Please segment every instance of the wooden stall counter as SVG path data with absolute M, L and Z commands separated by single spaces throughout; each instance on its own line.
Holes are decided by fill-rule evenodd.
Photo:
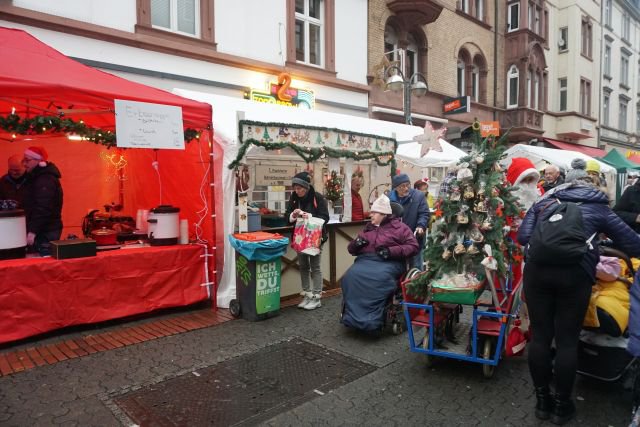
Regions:
M 99 322 L 152 311 L 157 309 L 188 305 L 206 299 L 207 293 L 204 287 L 204 273 L 203 248 L 198 245 L 179 245 L 173 246 L 123 249 L 99 253 L 94 257 L 59 260 L 48 258 L 34 258 L 0 261 L 0 343 L 10 342 L 68 326 Z
M 350 241 L 355 238 L 358 232 L 362 230 L 369 221 L 358 221 L 354 222 L 331 223 L 327 224 L 328 240 L 323 246 L 321 264 L 324 284 L 323 288 L 327 290 L 339 288 L 342 276 L 355 260 L 355 257 L 348 253 L 347 247 Z M 282 258 L 281 292 L 281 296 L 285 297 L 298 294 L 301 290 L 299 268 L 297 258 L 298 254 L 289 247 L 287 252 Z M 263 231 L 278 233 L 291 238 L 293 226 L 286 227 L 269 228 L 263 227 Z

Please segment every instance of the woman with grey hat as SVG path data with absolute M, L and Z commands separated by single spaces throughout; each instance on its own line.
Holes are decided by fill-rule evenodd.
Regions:
M 322 195 L 316 192 L 314 188 L 311 184 L 311 178 L 307 172 L 302 172 L 295 175 L 292 179 L 293 192 L 288 203 L 285 215 L 288 219 L 290 223 L 295 223 L 298 218 L 306 218 L 310 215 L 324 220 L 322 242 L 326 241 L 326 225 L 329 220 L 329 215 L 326 201 Z M 297 306 L 300 308 L 311 310 L 321 307 L 321 294 L 323 285 L 323 281 L 321 267 L 321 254 L 314 256 L 302 253 L 298 253 L 298 257 L 300 270 L 303 301 Z
M 422 270 L 423 268 L 423 256 L 422 252 L 424 248 L 426 230 L 429 223 L 430 213 L 423 193 L 411 187 L 411 181 L 407 174 L 402 173 L 392 177 L 392 186 L 393 190 L 389 196 L 391 202 L 399 203 L 403 208 L 402 220 L 414 233 L 418 241 L 420 249 L 418 253 L 413 259 L 412 266 Z

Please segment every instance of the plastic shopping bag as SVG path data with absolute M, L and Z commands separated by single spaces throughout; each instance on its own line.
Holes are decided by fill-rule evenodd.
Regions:
M 322 228 L 324 223 L 323 219 L 312 217 L 306 219 L 298 218 L 294 229 L 291 247 L 297 252 L 314 256 L 320 253 L 322 234 Z

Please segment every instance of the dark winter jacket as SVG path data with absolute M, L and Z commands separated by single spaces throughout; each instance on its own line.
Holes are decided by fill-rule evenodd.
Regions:
M 357 235 L 369 243 L 365 246 L 358 249 L 354 239 L 348 246 L 349 253 L 353 255 L 358 255 L 366 253 L 375 253 L 378 248 L 384 247 L 389 249 L 389 259 L 403 259 L 415 256 L 418 252 L 419 248 L 418 243 L 410 228 L 398 218 L 394 218 L 386 217 L 378 227 L 370 223 Z
M 561 175 L 559 175 L 555 182 L 551 183 L 545 181 L 545 182 L 542 186 L 543 189 L 545 193 L 551 190 L 552 189 L 564 184 L 565 178 Z
M 0 200 L 14 200 L 18 202 L 21 209 L 24 204 L 24 191 L 25 187 L 26 175 L 24 175 L 15 181 L 9 174 L 5 174 L 0 180 Z
M 329 220 L 329 216 L 326 199 L 321 194 L 316 192 L 313 186 L 310 186 L 304 198 L 299 198 L 295 192 L 293 192 L 287 205 L 285 216 L 288 222 L 291 214 L 295 209 L 300 209 L 305 212 L 311 213 L 313 217 L 324 219 L 322 242 L 326 241 L 327 237 L 326 226 Z
M 640 233 L 640 223 L 636 223 L 636 219 L 640 213 L 640 179 L 634 184 L 626 189 L 614 207 L 613 210 L 617 215 L 637 233 Z
M 425 231 L 429 222 L 430 212 L 423 193 L 415 189 L 410 189 L 408 195 L 402 198 L 400 198 L 395 190 L 392 191 L 389 198 L 391 202 L 396 202 L 402 205 L 403 209 L 402 221 L 413 231 L 415 231 L 417 227 L 421 227 Z
M 45 167 L 38 166 L 28 173 L 25 184 L 25 190 L 24 207 L 26 215 L 27 231 L 37 234 L 53 231 L 61 230 L 63 225 L 61 215 L 63 200 L 63 192 L 60 182 L 61 174 L 57 167 L 52 163 L 48 162 Z
M 573 183 L 559 186 L 547 193 L 529 209 L 519 229 L 517 238 L 520 244 L 526 246 L 532 235 L 535 226 L 540 216 L 541 210 L 552 201 L 552 198 L 557 198 L 561 201 L 578 203 L 582 213 L 585 236 L 590 236 L 595 233 L 604 233 L 611 239 L 617 247 L 628 255 L 634 257 L 640 256 L 640 237 L 629 228 L 608 206 L 608 199 L 606 195 L 592 186 Z M 595 272 L 599 257 L 598 247 L 595 243 L 592 248 L 584 257 L 580 265 L 595 283 Z M 542 211 L 542 219 L 547 214 Z

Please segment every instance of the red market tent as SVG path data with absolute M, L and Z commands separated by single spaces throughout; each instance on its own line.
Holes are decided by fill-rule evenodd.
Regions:
M 110 130 L 115 130 L 114 99 L 121 99 L 182 107 L 184 126 L 198 130 L 210 128 L 212 120 L 212 110 L 210 105 L 180 97 L 165 91 L 140 84 L 91 68 L 71 59 L 22 30 L 0 27 L 0 112 L 7 114 L 15 107 L 15 113 L 21 116 L 28 115 L 63 115 L 76 119 L 82 119 L 87 125 Z
M 33 145 L 43 146 L 48 152 L 49 158 L 61 171 L 64 200 L 62 216 L 64 225 L 63 238 L 69 233 L 82 236 L 81 223 L 88 211 L 115 202 L 121 202 L 125 208 L 118 214 L 136 217 L 137 209 L 149 209 L 160 204 L 169 204 L 180 207 L 180 217 L 188 219 L 191 237 L 197 235 L 207 240 L 211 248 L 224 237 L 216 235 L 213 220 L 214 206 L 211 192 L 213 176 L 220 176 L 221 155 L 213 165 L 211 137 L 212 107 L 208 104 L 187 99 L 162 90 L 140 84 L 88 67 L 69 58 L 23 31 L 0 27 L 0 120 L 16 115 L 22 120 L 40 116 L 55 118 L 70 118 L 77 123 L 81 120 L 88 126 L 115 132 L 114 99 L 120 99 L 182 107 L 184 128 L 202 132 L 201 137 L 185 144 L 185 150 L 117 149 L 85 141 L 70 141 L 65 134 L 45 132 L 41 135 L 0 129 L 0 175 L 4 174 L 6 159 L 12 155 L 21 155 L 26 148 Z M 121 312 L 107 313 L 104 317 L 89 315 L 57 322 L 58 327 L 101 320 L 165 307 L 170 296 L 159 295 L 157 299 L 145 298 L 145 307 L 132 305 L 122 308 Z M 183 296 L 174 294 L 170 304 L 192 303 L 206 295 L 205 288 L 198 284 L 198 288 Z M 0 309 L 17 287 L 7 281 L 11 288 L 3 289 L 0 283 Z M 34 320 L 33 326 L 41 332 L 51 329 L 52 315 L 39 326 Z M 180 280 L 177 272 L 163 281 Z M 145 263 L 140 258 L 140 263 L 153 271 L 153 262 Z M 59 301 L 51 301 L 63 311 L 65 304 Z M 218 265 L 223 261 L 221 253 L 216 255 Z M 210 262 L 209 271 L 216 271 L 215 263 Z M 157 162 L 158 168 L 152 167 L 152 162 Z M 210 277 L 208 283 L 214 282 L 216 278 Z M 96 294 L 93 303 L 100 301 Z M 8 305 L 4 309 L 20 306 Z M 195 223 L 201 224 L 196 230 Z

